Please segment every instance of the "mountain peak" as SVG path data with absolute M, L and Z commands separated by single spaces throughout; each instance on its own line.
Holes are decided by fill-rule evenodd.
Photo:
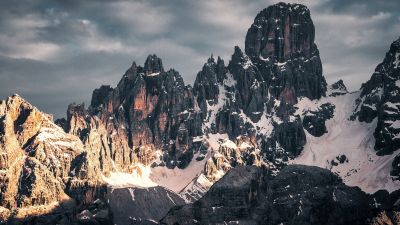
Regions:
M 15 93 L 7 98 L 4 102 L 4 100 L 0 101 L 0 108 L 2 104 L 8 105 L 6 106 L 10 109 L 13 109 L 17 111 L 18 111 L 18 107 L 20 111 L 22 108 L 27 109 L 31 109 L 35 108 L 33 105 L 21 96 L 19 94 Z M 2 109 L 0 109 L 0 114 L 2 111 Z M 5 108 L 4 110 L 6 110 Z
M 157 74 L 161 72 L 164 72 L 164 70 L 161 58 L 158 58 L 157 55 L 153 54 L 148 56 L 144 65 L 144 71 L 146 75 L 152 75 Z
M 212 53 L 209 59 L 208 57 L 207 63 L 211 64 L 209 63 L 215 63 L 215 60 L 213 55 Z
M 342 95 L 348 93 L 347 87 L 345 85 L 343 80 L 341 79 L 329 86 L 327 95 L 329 96 L 333 96 Z
M 246 69 L 252 65 L 252 63 L 249 57 L 241 50 L 239 46 L 235 46 L 234 48 L 234 52 L 232 56 L 231 60 L 229 63 L 229 67 L 235 66 L 237 64 L 241 65 L 244 69 Z
M 305 5 L 294 4 L 278 3 L 263 10 L 255 17 L 254 22 L 248 30 L 245 41 L 245 53 L 258 68 L 265 80 L 270 81 L 270 93 L 277 97 L 281 95 L 284 90 L 293 89 L 297 97 L 303 96 L 312 99 L 318 99 L 326 94 L 326 81 L 322 74 L 322 65 L 317 47 L 314 42 L 315 36 L 315 29 L 308 9 Z M 235 55 L 240 52 L 235 48 Z
M 245 49 L 246 54 L 253 58 L 266 58 L 270 57 L 279 62 L 292 57 L 294 55 L 302 54 L 306 56 L 310 56 L 314 49 L 314 39 L 315 29 L 308 9 L 305 5 L 294 4 L 278 3 L 267 8 L 261 11 L 256 17 L 246 36 Z
M 400 92 L 400 38 L 391 44 L 390 48 L 382 62 L 376 68 L 370 79 L 362 85 L 360 97 L 356 100 L 356 109 L 351 119 L 358 117 L 358 121 L 371 123 L 376 117 L 378 121 L 374 134 L 376 141 L 374 147 L 378 154 L 390 154 L 400 148 L 400 128 L 397 123 L 400 119 L 400 110 L 398 106 L 400 102 L 399 94 Z

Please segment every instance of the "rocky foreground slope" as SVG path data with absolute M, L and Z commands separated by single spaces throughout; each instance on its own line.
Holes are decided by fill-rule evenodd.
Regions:
M 371 79 L 364 84 L 360 91 L 349 93 L 342 80 L 329 86 L 325 83 L 318 48 L 314 41 L 315 31 L 309 10 L 304 5 L 279 3 L 260 12 L 247 32 L 244 51 L 236 46 L 229 62 L 211 56 L 198 73 L 193 86 L 185 85 L 182 77 L 175 69 L 165 70 L 161 58 L 150 54 L 143 66 L 132 63 L 115 88 L 105 85 L 95 89 L 89 106 L 74 103 L 68 106 L 66 118 L 54 121 L 50 116 L 42 112 L 16 94 L 0 104 L 0 222 L 44 224 L 146 224 L 157 223 L 172 207 L 194 202 L 174 209 L 161 221 L 166 224 L 221 223 L 266 224 L 292 223 L 331 224 L 336 221 L 341 224 L 365 224 L 398 219 L 398 191 L 400 187 L 400 153 L 398 139 L 399 65 L 400 57 L 399 40 L 393 43 L 384 60 L 377 68 Z M 289 164 L 303 164 L 328 169 L 341 177 L 316 167 L 293 166 Z M 227 172 L 239 166 L 235 172 Z
M 276 176 L 269 171 L 255 166 L 237 167 L 231 170 L 221 179 L 199 200 L 191 204 L 175 207 L 161 220 L 161 224 L 263 224 L 267 225 L 284 224 L 330 224 L 334 225 L 347 224 L 398 224 L 400 220 L 400 213 L 391 211 L 393 209 L 399 210 L 400 204 L 397 200 L 400 196 L 399 191 L 393 193 L 381 192 L 371 195 L 366 194 L 357 187 L 349 187 L 344 184 L 339 177 L 323 168 L 298 165 L 289 165 L 281 170 Z

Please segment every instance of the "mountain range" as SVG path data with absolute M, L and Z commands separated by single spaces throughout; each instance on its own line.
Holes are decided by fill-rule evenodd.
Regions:
M 173 69 L 165 70 L 161 59 L 154 54 L 148 56 L 143 66 L 132 63 L 115 88 L 106 84 L 93 91 L 90 105 L 72 103 L 67 107 L 66 118 L 55 120 L 16 94 L 0 102 L 0 222 L 6 224 L 283 224 L 400 224 L 400 38 L 391 44 L 389 50 L 370 78 L 358 91 L 349 92 L 341 79 L 329 86 L 325 80 L 319 51 L 315 41 L 315 29 L 308 7 L 298 4 L 277 3 L 259 12 L 246 35 L 244 51 L 236 46 L 228 63 L 219 57 L 210 56 L 198 73 L 193 86 L 185 84 L 179 72 Z

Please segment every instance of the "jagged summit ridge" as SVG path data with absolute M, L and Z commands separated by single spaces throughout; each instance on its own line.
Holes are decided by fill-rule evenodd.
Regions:
M 202 132 L 200 115 L 196 110 L 197 105 L 190 86 L 186 86 L 180 74 L 172 69 L 164 71 L 162 60 L 154 54 L 147 57 L 144 67 L 133 64 L 122 77 L 117 87 L 103 86 L 93 92 L 92 103 L 88 109 L 81 108 L 75 111 L 76 107 L 72 106 L 67 121 L 67 125 L 74 121 L 82 121 L 79 126 L 74 129 L 77 133 L 84 131 L 90 134 L 90 130 L 99 123 L 103 125 L 105 130 L 104 136 L 114 139 L 110 145 L 101 148 L 106 152 L 114 152 L 111 159 L 123 168 L 127 168 L 135 163 L 133 155 L 137 155 L 139 162 L 147 165 L 155 159 L 161 157 L 163 162 L 169 167 L 185 167 L 191 159 L 193 154 L 191 137 L 197 136 Z M 83 141 L 91 141 L 84 137 Z M 155 150 L 162 150 L 160 153 Z
M 205 208 L 197 202 L 192 205 L 213 215 L 231 215 L 219 200 L 222 192 L 237 198 L 246 205 L 237 207 L 235 198 L 227 198 L 226 204 L 241 213 L 255 206 L 268 209 L 266 213 L 279 209 L 275 201 L 252 204 L 264 190 L 257 190 L 261 173 L 270 173 L 277 181 L 271 183 L 276 189 L 263 193 L 276 201 L 289 200 L 281 212 L 289 212 L 287 217 L 276 216 L 275 224 L 294 215 L 303 215 L 303 200 L 325 204 L 301 192 L 316 185 L 315 193 L 334 205 L 340 204 L 334 199 L 338 198 L 345 203 L 367 206 L 366 197 L 350 203 L 338 189 L 345 188 L 345 192 L 365 196 L 358 188 L 346 188 L 336 176 L 327 171 L 322 172 L 332 183 L 327 192 L 321 193 L 318 186 L 314 182 L 319 173 L 317 168 L 287 165 L 297 163 L 320 166 L 340 175 L 346 184 L 360 187 L 369 194 L 381 189 L 395 192 L 391 196 L 395 198 L 399 183 L 400 158 L 394 156 L 400 152 L 396 146 L 398 112 L 396 87 L 399 63 L 398 40 L 378 70 L 360 92 L 349 93 L 343 82 L 339 81 L 328 87 L 322 74 L 322 67 L 314 37 L 315 30 L 308 9 L 302 5 L 279 3 L 260 12 L 247 33 L 245 51 L 236 46 L 228 63 L 211 55 L 198 73 L 193 88 L 184 83 L 181 75 L 173 69 L 164 70 L 162 60 L 154 54 L 148 56 L 144 65 L 132 64 L 122 76 L 117 86 L 103 85 L 93 91 L 91 105 L 73 104 L 68 106 L 66 119 L 58 121 L 64 130 L 56 126 L 47 115 L 39 112 L 28 103 L 13 97 L 18 104 L 0 103 L 0 212 L 14 210 L 19 207 L 39 206 L 61 200 L 66 195 L 87 204 L 100 197 L 96 204 L 107 208 L 105 194 L 116 201 L 107 202 L 119 213 L 120 198 L 128 205 L 133 203 L 140 209 L 138 213 L 124 207 L 122 221 L 131 221 L 130 215 L 137 215 L 152 209 L 157 214 L 162 205 L 169 207 L 181 202 L 181 198 L 155 185 L 160 185 L 176 192 L 188 202 L 195 201 L 207 194 L 199 203 L 214 201 L 218 204 Z M 80 219 L 93 219 L 99 208 L 91 206 L 90 210 L 80 213 Z M 373 144 L 391 143 L 392 149 L 376 149 L 385 156 L 375 155 Z M 360 108 L 353 113 L 368 124 L 348 120 L 354 104 Z M 298 185 L 297 172 L 311 174 L 303 177 L 305 186 Z M 371 132 L 385 129 L 383 140 Z M 239 174 L 223 176 L 236 167 L 240 167 Z M 370 106 L 377 109 L 371 114 L 361 112 Z M 160 201 L 156 204 L 146 202 L 147 196 Z M 54 191 L 45 194 L 39 187 Z M 212 185 L 220 180 L 211 192 L 207 192 Z M 10 180 L 19 180 L 18 188 Z M 31 179 L 40 175 L 47 179 Z M 383 199 L 390 194 L 382 191 Z M 220 220 L 212 217 L 201 220 Z M 110 187 L 104 189 L 105 181 Z M 262 171 L 255 167 L 266 167 Z M 293 180 L 289 185 L 285 180 Z M 254 216 L 264 216 L 255 212 Z M 161 208 L 164 213 L 169 209 Z

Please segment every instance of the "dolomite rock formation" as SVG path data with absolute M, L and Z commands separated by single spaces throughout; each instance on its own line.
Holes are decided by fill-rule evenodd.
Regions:
M 291 158 L 298 156 L 301 152 L 306 142 L 301 118 L 295 114 L 294 106 L 297 102 L 299 97 L 307 97 L 311 99 L 319 99 L 326 94 L 326 83 L 322 73 L 322 68 L 317 47 L 314 42 L 314 27 L 308 9 L 301 5 L 280 3 L 269 7 L 258 14 L 248 31 L 245 44 L 245 53 L 237 46 L 226 68 L 222 59 L 218 59 L 216 63 L 213 57 L 209 58 L 198 75 L 193 88 L 205 122 L 203 126 L 203 132 L 211 134 L 227 134 L 232 141 L 241 136 L 247 137 L 255 143 L 258 150 L 258 155 L 275 166 L 281 166 Z
M 52 122 L 51 116 L 41 112 L 29 103 L 16 94 L 4 101 L 0 102 L 0 204 L 6 212 L 6 210 L 13 212 L 14 210 L 26 207 L 38 207 L 46 205 L 51 205 L 61 202 L 69 201 L 71 197 L 76 197 L 76 195 L 70 194 L 71 183 L 78 182 L 86 182 L 86 186 L 97 180 L 99 176 L 98 171 L 99 163 L 92 157 L 92 153 L 86 150 L 78 137 L 66 133 L 59 127 Z M 24 216 L 17 213 L 16 216 Z
M 250 58 L 254 64 L 256 64 L 269 88 L 271 94 L 277 97 L 287 90 L 291 90 L 296 97 L 304 96 L 314 100 L 326 95 L 326 83 L 322 73 L 322 67 L 318 49 L 314 42 L 315 30 L 308 8 L 302 5 L 294 4 L 279 3 L 262 10 L 256 17 L 246 36 L 245 47 L 246 53 Z
M 235 47 L 233 55 L 227 66 L 221 58 L 214 59 L 211 55 L 197 76 L 193 88 L 186 86 L 178 72 L 172 69 L 165 72 L 161 59 L 154 55 L 149 55 L 143 67 L 133 63 L 115 88 L 105 85 L 93 91 L 91 103 L 87 109 L 83 104 L 72 104 L 68 107 L 66 119 L 57 121 L 68 133 L 78 136 L 84 144 L 84 148 L 93 150 L 99 158 L 101 171 L 106 174 L 113 171 L 130 171 L 135 164 L 140 163 L 146 165 L 185 168 L 197 154 L 197 160 L 206 158 L 208 150 L 212 152 L 204 167 L 204 173 L 210 181 L 216 181 L 233 166 L 240 165 L 262 165 L 264 161 L 274 166 L 282 166 L 290 159 L 300 154 L 305 144 L 305 135 L 300 117 L 295 115 L 293 105 L 297 103 L 297 97 L 308 97 L 315 100 L 325 95 L 326 85 L 323 76 L 318 50 L 314 42 L 314 27 L 307 8 L 301 5 L 280 3 L 264 10 L 257 16 L 246 37 L 245 54 L 239 47 Z M 243 148 L 237 145 L 228 149 L 223 146 L 225 137 L 234 141 L 242 138 L 249 148 Z M 217 134 L 222 134 L 223 138 L 219 138 Z
M 360 97 L 356 100 L 356 109 L 354 114 L 360 122 L 372 122 L 376 117 L 378 121 L 374 134 L 376 140 L 375 149 L 377 153 L 382 155 L 391 153 L 400 147 L 400 129 L 399 124 L 400 116 L 400 92 L 400 38 L 392 43 L 382 63 L 377 66 L 370 80 L 362 85 Z
M 333 115 L 335 107 L 333 104 L 326 103 L 321 105 L 319 110 L 317 111 L 311 111 L 305 112 L 305 114 L 303 118 L 303 126 L 310 134 L 314 136 L 319 137 L 326 133 L 327 133 L 327 129 L 325 125 L 325 122 L 333 117 Z
M 99 224 L 118 223 L 155 224 L 171 207 L 175 206 L 161 222 L 168 224 L 240 223 L 247 224 L 299 224 L 394 223 L 398 217 L 398 205 L 399 193 L 394 190 L 400 177 L 400 157 L 398 153 L 398 115 L 398 67 L 400 63 L 399 40 L 393 43 L 383 63 L 378 66 L 370 81 L 364 84 L 354 106 L 353 121 L 348 121 L 356 93 L 349 93 L 342 80 L 326 87 L 318 50 L 314 40 L 314 26 L 307 7 L 296 4 L 279 3 L 260 11 L 247 33 L 244 52 L 236 46 L 228 63 L 219 58 L 210 57 L 198 73 L 193 86 L 185 85 L 181 75 L 173 69 L 164 70 L 162 60 L 153 54 L 148 56 L 143 66 L 132 64 L 115 87 L 104 85 L 94 90 L 89 106 L 73 103 L 68 106 L 66 117 L 53 123 L 50 115 L 44 114 L 17 95 L 0 103 L 0 221 L 21 221 L 35 224 L 38 220 L 50 224 Z M 137 189 L 131 187 L 115 188 L 106 187 L 101 178 L 117 172 L 131 173 L 140 164 L 157 169 L 174 169 L 157 175 L 168 177 L 170 171 L 183 171 L 190 174 L 191 182 L 178 192 L 186 201 L 195 203 L 179 206 L 184 203 L 179 196 L 161 187 Z M 366 173 L 371 173 L 377 182 L 365 184 L 392 190 L 392 194 L 382 191 L 369 196 L 357 188 L 345 186 L 339 178 L 326 170 L 314 167 L 286 166 L 298 158 L 306 163 L 337 170 L 345 178 L 356 176 L 357 185 L 364 185 Z M 353 127 L 366 128 L 357 130 L 363 140 L 351 145 L 352 154 L 341 154 L 342 149 L 322 153 L 344 129 Z M 382 158 L 368 152 L 372 140 Z M 358 171 L 359 165 L 372 165 L 377 171 Z M 373 141 L 368 132 L 377 121 Z M 202 167 L 193 172 L 193 164 Z M 358 154 L 365 150 L 365 156 Z M 361 157 L 353 159 L 353 154 Z
M 194 151 L 191 137 L 201 135 L 201 117 L 196 109 L 197 105 L 193 96 L 191 86 L 185 86 L 182 78 L 177 71 L 172 69 L 165 72 L 162 64 L 162 60 L 155 55 L 149 55 L 144 67 L 138 66 L 134 63 L 126 72 L 115 89 L 108 86 L 103 86 L 94 91 L 90 107 L 86 110 L 83 104 L 69 106 L 67 115 L 66 131 L 79 136 L 87 147 L 100 149 L 100 159 L 103 171 L 122 170 L 127 170 L 138 162 L 148 165 L 154 160 L 161 157 L 166 165 L 170 168 L 178 167 L 183 168 L 190 162 Z M 115 165 L 114 169 L 111 165 Z

